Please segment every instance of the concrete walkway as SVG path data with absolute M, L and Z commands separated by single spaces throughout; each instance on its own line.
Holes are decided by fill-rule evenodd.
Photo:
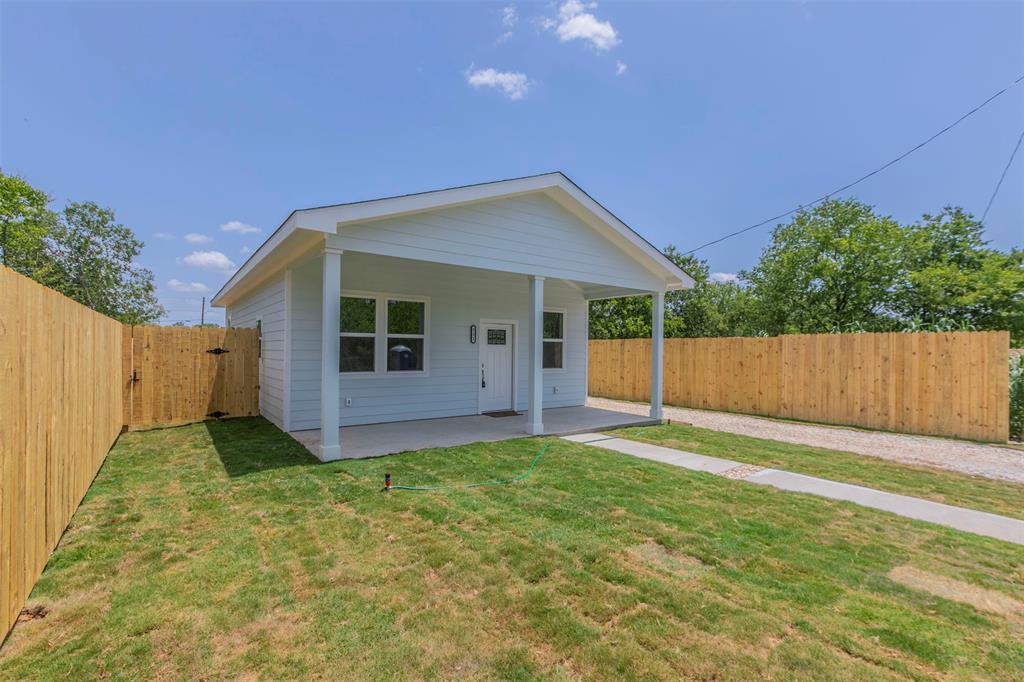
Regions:
M 563 437 L 566 439 L 692 470 L 701 471 L 793 492 L 799 492 L 845 501 L 911 518 L 1014 543 L 1024 545 L 1024 521 L 993 514 L 881 491 L 869 488 L 773 469 L 763 468 L 742 463 L 609 436 L 603 433 L 587 433 Z
M 665 406 L 664 418 L 703 428 L 789 443 L 813 446 L 848 452 L 921 466 L 935 467 L 963 473 L 1024 484 L 1024 452 L 1005 447 L 944 438 L 893 433 L 779 420 L 749 415 Z M 589 397 L 586 405 L 605 409 L 644 415 L 649 414 L 649 406 L 645 404 Z

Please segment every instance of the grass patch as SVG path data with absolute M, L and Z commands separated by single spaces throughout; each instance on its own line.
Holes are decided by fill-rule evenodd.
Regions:
M 385 471 L 404 484 L 462 483 L 516 475 L 527 466 L 544 439 L 526 439 L 410 453 L 378 459 L 318 464 L 296 443 L 260 418 L 122 435 L 29 599 L 50 614 L 18 625 L 0 654 L 0 679 L 268 678 L 433 679 L 855 679 L 1015 679 L 1024 667 L 1024 636 L 1015 611 L 997 612 L 914 587 L 889 576 L 898 567 L 915 567 L 939 585 L 974 586 L 990 599 L 1024 602 L 1024 552 L 1020 547 L 829 500 L 784 493 L 556 439 L 530 479 L 508 486 L 432 492 L 379 492 Z
M 617 436 L 700 454 L 719 457 L 768 468 L 775 468 L 837 481 L 862 485 L 890 492 L 904 494 L 1024 520 L 1024 485 L 926 467 L 899 463 L 848 452 L 762 439 L 679 424 L 668 424 L 659 426 L 626 428 L 613 432 Z

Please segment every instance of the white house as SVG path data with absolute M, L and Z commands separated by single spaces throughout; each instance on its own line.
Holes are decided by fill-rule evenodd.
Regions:
M 498 412 L 526 411 L 525 430 L 532 434 L 545 434 L 544 409 L 584 405 L 587 390 L 588 300 L 642 294 L 654 296 L 654 352 L 651 418 L 660 419 L 664 292 L 693 285 L 689 276 L 560 172 L 554 173 L 381 199 L 294 210 L 212 299 L 213 306 L 225 307 L 229 326 L 260 326 L 262 333 L 260 413 L 287 432 L 320 429 L 317 457 L 326 461 L 346 456 L 344 427 Z

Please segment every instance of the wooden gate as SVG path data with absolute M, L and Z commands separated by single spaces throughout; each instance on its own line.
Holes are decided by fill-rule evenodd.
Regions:
M 260 343 L 258 330 L 249 328 L 191 328 L 185 327 L 125 326 L 123 347 L 124 393 L 123 405 L 125 424 L 132 430 L 189 423 L 217 417 L 255 416 L 259 414 L 259 363 Z

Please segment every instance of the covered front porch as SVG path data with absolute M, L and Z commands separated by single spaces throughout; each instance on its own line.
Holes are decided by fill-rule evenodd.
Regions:
M 286 432 L 293 433 L 323 461 L 470 442 L 598 430 L 642 421 L 633 416 L 586 409 L 590 301 L 625 296 L 652 296 L 651 419 L 661 418 L 663 312 L 666 292 L 688 287 L 692 280 L 672 262 L 559 173 L 495 183 L 295 211 L 219 293 L 214 303 L 227 306 L 229 324 L 261 328 L 260 412 Z
M 340 427 L 339 438 L 344 444 L 344 458 L 372 457 L 430 448 L 455 446 L 476 442 L 493 442 L 527 436 L 528 417 L 524 412 L 513 416 L 501 417 L 478 415 Z M 605 430 L 627 426 L 641 426 L 661 423 L 658 419 L 593 407 L 574 406 L 544 410 L 545 435 L 564 435 Z M 319 429 L 294 431 L 289 434 L 317 456 L 320 451 L 322 433 Z
M 292 269 L 292 295 L 296 321 L 319 334 L 319 376 L 304 369 L 300 392 L 293 397 L 292 419 L 285 428 L 295 436 L 323 461 L 534 435 L 564 435 L 638 423 L 655 423 L 661 418 L 662 352 L 664 293 L 577 280 L 513 273 L 326 247 Z M 652 296 L 652 393 L 649 419 L 586 407 L 589 300 L 606 295 L 645 294 Z M 410 328 L 399 331 L 389 322 L 400 306 L 414 311 Z M 292 351 L 292 362 L 311 367 L 313 343 Z M 363 355 L 353 352 L 353 342 L 365 340 Z M 494 416 L 490 413 L 515 413 L 510 416 Z

